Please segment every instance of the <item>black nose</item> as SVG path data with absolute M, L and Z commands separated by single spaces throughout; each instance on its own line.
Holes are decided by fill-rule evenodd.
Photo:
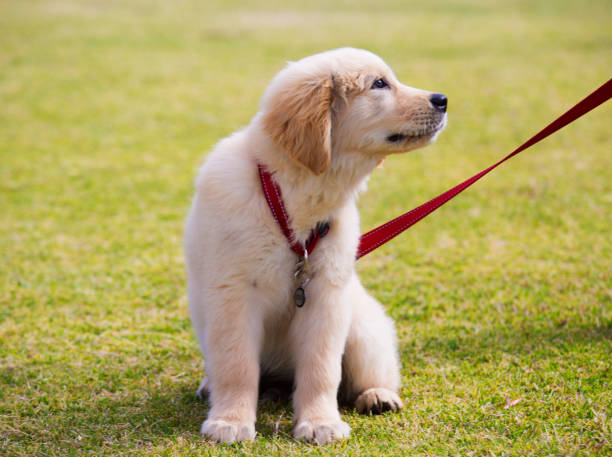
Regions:
M 435 109 L 440 110 L 438 111 L 446 112 L 447 108 L 447 97 L 444 95 L 440 93 L 433 93 L 429 99 Z

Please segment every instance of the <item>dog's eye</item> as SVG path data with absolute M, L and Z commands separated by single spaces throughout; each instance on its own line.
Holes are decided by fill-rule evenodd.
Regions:
M 384 79 L 379 79 L 373 82 L 371 89 L 382 89 L 388 87 L 389 87 L 387 83 Z

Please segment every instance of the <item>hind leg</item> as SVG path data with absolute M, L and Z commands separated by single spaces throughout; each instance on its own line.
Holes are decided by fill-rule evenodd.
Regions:
M 355 275 L 351 281 L 351 302 L 353 306 L 353 315 L 343 358 L 343 393 L 349 400 L 353 401 L 358 412 L 378 414 L 390 410 L 396 411 L 403 406 L 398 394 L 400 383 L 399 361 L 397 351 L 397 345 L 393 321 L 386 315 L 382 305 L 367 293 Z

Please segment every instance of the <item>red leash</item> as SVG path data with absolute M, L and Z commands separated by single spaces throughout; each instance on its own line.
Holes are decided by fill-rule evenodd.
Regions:
M 508 155 L 493 165 L 433 199 L 410 211 L 366 233 L 361 236 L 356 258 L 360 258 L 389 241 L 434 211 L 501 164 L 522 151 L 535 144 L 592 110 L 612 97 L 612 78 Z M 297 241 L 290 227 L 289 218 L 285 209 L 280 188 L 271 175 L 262 164 L 258 164 L 260 179 L 265 197 L 274 217 L 288 241 L 291 249 L 297 254 L 300 259 L 306 259 L 305 263 L 300 264 L 298 272 L 301 276 L 307 269 L 307 259 L 317 244 L 320 238 L 326 235 L 329 229 L 329 223 L 325 222 L 320 223 L 312 230 L 308 239 L 304 245 Z
M 414 209 L 366 233 L 361 236 L 356 259 L 360 258 L 389 241 L 431 213 L 470 186 L 502 163 L 557 131 L 608 100 L 612 97 L 612 78 L 603 85 L 566 112 L 504 158 L 498 162 L 442 194 Z

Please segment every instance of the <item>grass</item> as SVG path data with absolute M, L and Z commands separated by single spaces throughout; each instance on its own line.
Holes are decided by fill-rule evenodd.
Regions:
M 611 104 L 604 105 L 531 150 L 524 152 L 396 240 L 358 262 L 363 281 L 397 321 L 402 362 L 404 411 L 367 418 L 347 409 L 342 413 L 354 432 L 349 440 L 320 448 L 291 440 L 291 407 L 265 403 L 259 410 L 256 442 L 230 446 L 204 443 L 197 432 L 209 406 L 193 396 L 201 375 L 201 360 L 187 316 L 182 231 L 196 168 L 216 141 L 250 121 L 266 83 L 287 60 L 347 44 L 380 52 L 404 82 L 449 95 L 450 124 L 436 144 L 424 150 L 388 160 L 384 170 L 377 170 L 360 204 L 364 231 L 426 200 L 494 162 L 611 76 L 612 16 L 608 2 L 566 0 L 494 2 L 479 0 L 455 2 L 441 0 L 334 2 L 190 2 L 133 1 L 129 2 L 4 0 L 0 5 L 0 426 L 0 456 L 145 455 L 379 455 L 486 456 L 609 455 L 612 451 L 612 234 Z

